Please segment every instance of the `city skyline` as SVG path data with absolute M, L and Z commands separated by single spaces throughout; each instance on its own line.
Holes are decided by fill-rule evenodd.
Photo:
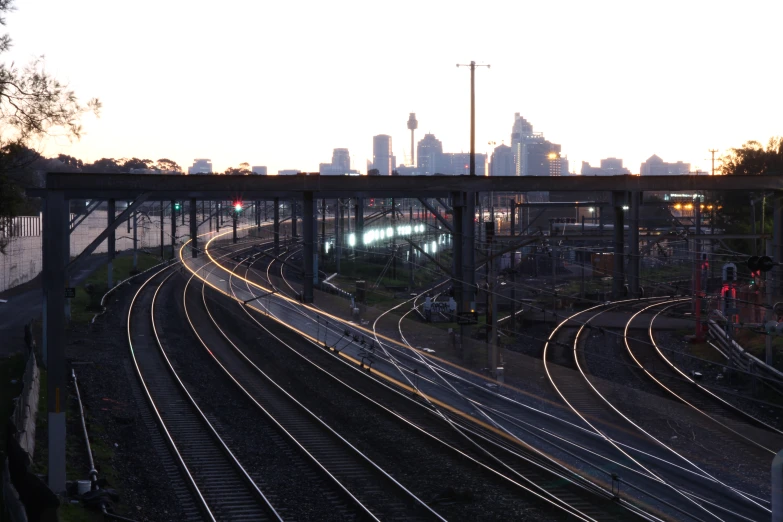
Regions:
M 751 139 L 765 142 L 782 131 L 783 109 L 776 103 L 776 82 L 756 80 L 769 66 L 762 50 L 775 48 L 775 21 L 783 17 L 783 5 L 776 1 L 752 2 L 739 11 L 729 2 L 656 3 L 654 9 L 614 2 L 590 3 L 562 2 L 560 7 L 496 3 L 470 12 L 478 38 L 463 40 L 450 31 L 467 14 L 467 5 L 438 3 L 416 6 L 418 19 L 438 19 L 439 23 L 410 42 L 395 36 L 406 21 L 406 3 L 378 24 L 378 35 L 361 46 L 371 7 L 346 1 L 328 7 L 310 3 L 305 11 L 288 5 L 207 7 L 206 3 L 139 4 L 118 6 L 93 1 L 59 2 L 19 3 L 5 25 L 15 44 L 7 57 L 21 67 L 34 56 L 46 55 L 46 70 L 68 83 L 82 100 L 98 95 L 104 106 L 101 118 L 86 117 L 82 141 L 73 143 L 54 137 L 38 144 L 45 156 L 64 152 L 89 162 L 105 157 L 168 157 L 185 167 L 196 158 L 211 157 L 216 172 L 243 163 L 267 166 L 270 173 L 293 166 L 314 173 L 335 147 L 349 148 L 358 171 L 373 158 L 372 136 L 388 134 L 399 165 L 411 156 L 408 114 L 415 111 L 418 122 L 417 138 L 434 133 L 449 152 L 469 152 L 469 72 L 453 66 L 472 59 L 493 66 L 476 72 L 477 153 L 490 154 L 498 144 L 510 145 L 509 120 L 518 111 L 552 142 L 560 144 L 573 172 L 583 160 L 596 165 L 604 158 L 619 157 L 633 174 L 651 155 L 688 164 L 695 170 L 709 171 L 712 147 L 721 155 Z M 324 39 L 318 35 L 324 20 L 344 15 L 347 30 Z M 151 15 L 159 31 L 150 39 L 119 38 L 149 24 Z M 344 81 L 325 82 L 338 63 L 345 65 Z M 556 10 L 557 31 L 535 20 L 549 19 Z M 382 64 L 393 82 L 373 79 Z M 535 50 L 522 46 L 514 35 L 522 31 Z M 209 28 L 210 38 L 201 38 L 193 27 Z M 747 74 L 729 73 L 738 63 Z M 90 31 L 72 30 L 87 25 Z

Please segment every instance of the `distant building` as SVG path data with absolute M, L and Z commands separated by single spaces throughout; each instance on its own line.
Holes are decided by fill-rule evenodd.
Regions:
M 495 148 L 491 156 L 490 171 L 490 176 L 515 176 L 514 156 L 511 146 L 501 144 Z
M 278 171 L 278 175 L 296 175 L 302 172 L 298 169 L 283 169 L 285 170 L 280 170 Z
M 568 174 L 568 164 L 567 159 L 561 156 L 561 145 L 553 143 L 545 139 L 541 133 L 534 133 L 532 124 L 515 112 L 515 120 L 512 127 L 511 140 L 515 166 L 514 175 L 519 176 L 555 176 Z
M 252 165 L 251 170 L 253 174 L 262 175 L 266 175 L 268 174 L 267 170 L 268 170 L 266 166 L 253 166 Z
M 690 164 L 679 161 L 675 163 L 666 163 L 661 158 L 656 155 L 653 155 L 640 165 L 640 175 L 687 175 L 691 172 Z
M 626 175 L 631 174 L 630 170 L 624 167 L 623 166 L 623 160 L 616 158 L 607 158 L 600 161 L 600 167 L 593 167 L 587 162 L 582 161 L 581 175 Z
M 337 148 L 333 150 L 332 160 L 331 163 L 323 163 L 319 164 L 319 173 L 323 175 L 343 175 L 358 174 L 358 171 L 352 170 L 349 150 L 346 148 Z
M 392 140 L 390 135 L 378 135 L 373 137 L 373 159 L 372 168 L 378 170 L 380 176 L 390 176 L 396 165 L 392 153 Z
M 188 174 L 210 174 L 213 172 L 212 168 L 212 164 L 210 159 L 195 159 L 192 166 L 188 168 Z
M 436 173 L 440 174 L 457 175 L 470 175 L 470 153 L 442 153 L 440 164 Z M 475 174 L 478 176 L 486 176 L 487 154 L 475 154 Z
M 425 134 L 424 138 L 419 141 L 417 147 L 417 164 L 419 173 L 423 175 L 431 175 L 440 172 L 440 166 L 443 160 L 443 149 L 441 141 L 436 138 L 433 134 Z

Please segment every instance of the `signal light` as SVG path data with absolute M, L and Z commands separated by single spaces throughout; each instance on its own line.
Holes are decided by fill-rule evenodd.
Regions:
M 751 256 L 747 261 L 747 265 L 751 272 L 759 271 L 762 272 L 766 272 L 772 270 L 776 264 L 773 259 L 768 256 Z
M 243 208 L 242 203 L 241 201 L 238 201 L 234 202 L 234 209 L 237 213 L 241 212 Z
M 179 211 L 181 208 L 181 203 L 179 202 L 175 202 L 174 205 L 174 209 L 175 211 Z

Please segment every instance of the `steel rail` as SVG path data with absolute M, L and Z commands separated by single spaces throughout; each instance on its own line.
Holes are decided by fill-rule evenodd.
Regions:
M 332 375 L 326 370 L 320 366 L 316 365 L 309 359 L 290 346 L 286 345 L 287 348 L 293 351 L 307 362 L 326 374 L 350 390 L 358 394 L 375 405 L 426 435 L 445 445 L 455 451 L 496 475 L 548 503 L 558 508 L 563 509 L 571 515 L 583 520 L 594 520 L 591 518 L 573 511 L 570 506 L 564 507 L 557 503 L 553 503 L 550 499 L 543 497 L 536 491 L 531 491 L 528 487 L 516 480 L 504 474 L 482 462 L 477 460 L 464 452 L 432 434 L 398 413 L 385 407 L 351 386 L 337 377 Z M 264 326 L 243 307 L 248 316 L 262 328 L 266 330 Z M 314 340 L 305 338 L 312 344 L 321 347 Z M 249 292 L 253 293 L 252 288 L 248 285 Z M 351 370 L 357 370 L 351 364 Z M 409 401 L 411 398 L 402 396 Z M 417 406 L 422 407 L 424 406 L 417 403 Z M 388 388 L 388 385 L 381 383 L 383 385 Z
M 641 301 L 636 299 L 631 300 L 615 301 L 608 307 L 603 304 L 591 307 L 567 317 L 556 326 L 545 343 L 542 358 L 546 374 L 555 391 L 571 410 L 591 429 L 619 452 L 641 469 L 655 478 L 701 510 L 719 520 L 721 519 L 700 504 L 689 497 L 674 485 L 665 480 L 623 449 L 614 440 L 588 420 L 586 415 L 579 411 L 567 398 L 555 381 L 549 366 L 547 355 L 550 345 L 561 328 L 578 316 L 589 313 L 594 313 L 588 320 L 581 325 L 575 339 L 577 339 L 587 323 L 594 317 L 623 304 L 634 303 Z M 599 397 L 603 398 L 585 376 L 576 356 L 576 340 L 574 342 L 574 355 L 577 366 L 584 380 Z M 620 415 L 635 426 L 635 424 L 620 413 Z M 692 514 L 687 514 L 697 520 L 702 520 Z M 617 410 L 609 403 L 611 408 Z M 604 402 L 609 402 L 604 398 Z
M 418 509 L 428 518 L 432 518 L 443 521 L 444 519 L 430 507 L 357 448 L 327 424 L 316 414 L 308 409 L 261 369 L 235 344 L 213 316 L 208 307 L 205 291 L 207 285 L 202 285 L 202 298 L 204 307 L 214 326 L 232 349 L 255 375 L 260 376 L 298 409 L 319 426 L 331 437 L 336 439 L 356 458 L 375 472 L 379 474 L 395 488 L 414 502 Z M 215 357 L 216 361 L 232 379 L 247 395 L 252 400 L 270 416 L 312 460 L 316 464 L 360 506 L 370 516 L 376 519 L 368 507 L 344 486 L 339 481 L 327 467 L 320 462 L 316 456 L 301 443 L 252 396 L 239 381 L 229 374 L 226 368 Z M 294 350 L 291 346 L 265 327 L 256 321 L 261 328 L 278 342 L 290 350 Z M 201 337 L 196 333 L 205 349 L 209 350 Z M 195 326 L 191 324 L 195 332 Z
M 143 366 L 150 362 L 141 363 L 140 358 L 142 354 L 134 344 L 131 331 L 136 300 L 144 289 L 154 278 L 175 265 L 170 265 L 154 274 L 142 283 L 132 299 L 127 318 L 127 332 L 128 342 L 137 376 L 165 439 L 177 461 L 189 487 L 193 493 L 202 512 L 208 520 L 217 520 L 220 515 L 215 513 L 215 508 L 208 499 L 215 500 L 212 491 L 205 493 L 199 483 L 204 480 L 204 472 L 201 468 L 209 468 L 203 462 L 193 468 L 194 451 L 205 451 L 203 447 L 180 448 L 176 441 L 170 424 L 173 418 L 164 421 L 164 417 L 172 412 L 162 413 L 144 376 Z M 165 277 L 155 290 L 150 309 L 151 326 L 158 351 L 157 355 L 162 358 L 162 362 L 158 363 L 158 370 L 168 374 L 176 384 L 172 384 L 177 393 L 191 401 L 187 404 L 207 428 L 208 438 L 213 441 L 222 457 L 228 461 L 229 470 L 237 474 L 240 481 L 246 486 L 251 497 L 255 499 L 260 510 L 256 515 L 260 517 L 270 517 L 275 520 L 282 520 L 273 507 L 255 484 L 207 419 L 174 371 L 163 349 L 154 319 L 154 312 L 157 295 L 164 284 L 175 273 L 171 273 Z M 228 504 L 225 493 L 220 503 Z M 156 382 L 156 386 L 161 386 L 160 382 Z M 225 475 L 219 480 L 226 480 Z M 189 466 L 186 460 L 192 461 Z
M 574 358 L 577 368 L 585 381 L 596 395 L 608 406 L 636 429 L 665 450 L 697 470 L 703 475 L 712 481 L 738 496 L 742 499 L 752 504 L 765 511 L 770 512 L 770 510 L 737 488 L 729 485 L 709 473 L 698 465 L 655 437 L 623 413 L 596 388 L 587 376 L 585 369 L 583 369 L 579 361 L 578 353 L 578 340 L 585 328 L 586 323 L 579 328 L 576 334 L 573 345 L 573 352 Z M 608 310 L 603 310 L 591 316 L 591 320 Z M 717 518 L 717 515 L 700 505 L 703 510 Z M 679 303 L 681 299 L 675 300 Z M 668 481 L 666 484 L 672 486 Z

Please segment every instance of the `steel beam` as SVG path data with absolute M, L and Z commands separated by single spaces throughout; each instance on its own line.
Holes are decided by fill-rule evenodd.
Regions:
M 434 215 L 449 231 L 453 233 L 453 228 L 451 224 L 445 218 L 441 216 L 437 209 L 433 206 L 424 198 L 418 198 L 422 205 Z M 441 202 L 442 205 L 447 208 L 446 205 Z M 442 200 L 438 199 L 439 203 Z
M 356 241 L 357 245 L 362 245 L 363 240 L 364 226 L 364 198 L 356 198 L 355 213 L 355 219 Z
M 630 297 L 640 297 L 639 279 L 640 271 L 639 232 L 639 209 L 641 204 L 642 196 L 641 192 L 634 192 L 630 194 L 630 212 L 631 216 L 628 233 L 630 247 L 628 265 L 628 281 Z
M 614 244 L 612 286 L 612 296 L 614 300 L 622 299 L 624 293 L 625 278 L 624 253 L 624 211 L 622 207 L 625 202 L 625 193 L 614 192 L 613 194 L 614 224 L 613 233 Z
M 291 237 L 294 238 L 298 237 L 297 224 L 297 202 L 294 198 L 291 202 L 291 213 L 290 211 L 291 219 Z
M 193 198 L 204 200 L 229 200 L 239 193 L 247 200 L 275 197 L 296 197 L 305 191 L 313 191 L 316 197 L 409 197 L 413 193 L 418 197 L 445 197 L 451 192 L 525 192 L 642 191 L 694 192 L 699 191 L 783 191 L 783 173 L 761 176 L 699 176 L 691 175 L 669 176 L 569 176 L 566 181 L 561 177 L 539 176 L 380 176 L 327 176 L 311 175 L 289 176 L 194 176 L 168 175 L 144 176 L 126 174 L 66 173 L 57 172 L 47 174 L 47 189 L 28 189 L 27 194 L 41 197 L 48 190 L 63 190 L 66 198 L 81 199 L 119 199 L 126 200 L 147 192 L 155 192 L 154 200 L 186 199 Z
M 170 223 L 171 247 L 172 254 L 171 258 L 172 260 L 176 258 L 176 251 L 175 253 L 176 245 L 176 233 L 177 229 L 176 220 L 177 218 L 175 208 L 175 201 L 170 201 L 171 207 Z
M 65 323 L 63 311 L 65 304 L 65 284 L 67 271 L 64 259 L 69 226 L 66 201 L 61 191 L 48 191 L 43 216 L 43 263 L 44 323 L 43 328 L 46 336 L 45 355 L 47 371 L 48 461 L 48 485 L 56 494 L 65 493 L 66 471 L 66 408 L 68 395 L 65 362 Z
M 315 201 L 313 192 L 305 192 L 303 196 L 303 221 L 302 225 L 303 231 L 303 303 L 313 303 L 314 256 L 315 254 L 314 245 L 314 233 Z
M 273 221 L 273 234 L 274 250 L 274 254 L 277 258 L 279 256 L 280 236 L 280 227 L 279 202 L 279 198 L 274 198 Z
M 464 238 L 465 234 L 465 221 L 463 217 L 465 213 L 465 198 L 463 193 L 457 192 L 452 194 L 452 218 L 453 222 L 452 229 L 452 261 L 453 265 L 452 278 L 452 287 L 454 291 L 454 297 L 457 304 L 457 312 L 462 313 L 468 312 L 470 308 L 469 302 L 465 300 L 466 292 L 465 288 L 464 265 L 465 258 L 464 254 L 465 242 Z
M 192 258 L 196 258 L 198 251 L 198 231 L 197 208 L 196 200 L 192 198 L 190 201 L 190 214 L 189 219 L 191 242 L 191 252 Z
M 94 252 L 97 247 L 112 234 L 117 227 L 134 211 L 145 201 L 147 200 L 148 194 L 142 194 L 117 217 L 110 226 L 102 232 L 72 261 L 68 265 L 67 269 L 71 274 L 77 265 L 85 258 Z M 64 222 L 68 223 L 67 216 Z
M 108 260 L 108 271 L 107 276 L 108 288 L 113 288 L 113 261 L 115 257 L 116 239 L 115 231 L 117 226 L 125 220 L 123 219 L 115 219 L 116 209 L 116 203 L 114 199 L 110 199 L 108 202 L 107 221 L 107 226 L 108 236 L 107 240 Z
M 93 200 L 90 204 L 84 215 L 77 215 L 70 223 L 70 228 L 69 233 L 71 233 L 100 205 L 101 201 L 99 200 Z

